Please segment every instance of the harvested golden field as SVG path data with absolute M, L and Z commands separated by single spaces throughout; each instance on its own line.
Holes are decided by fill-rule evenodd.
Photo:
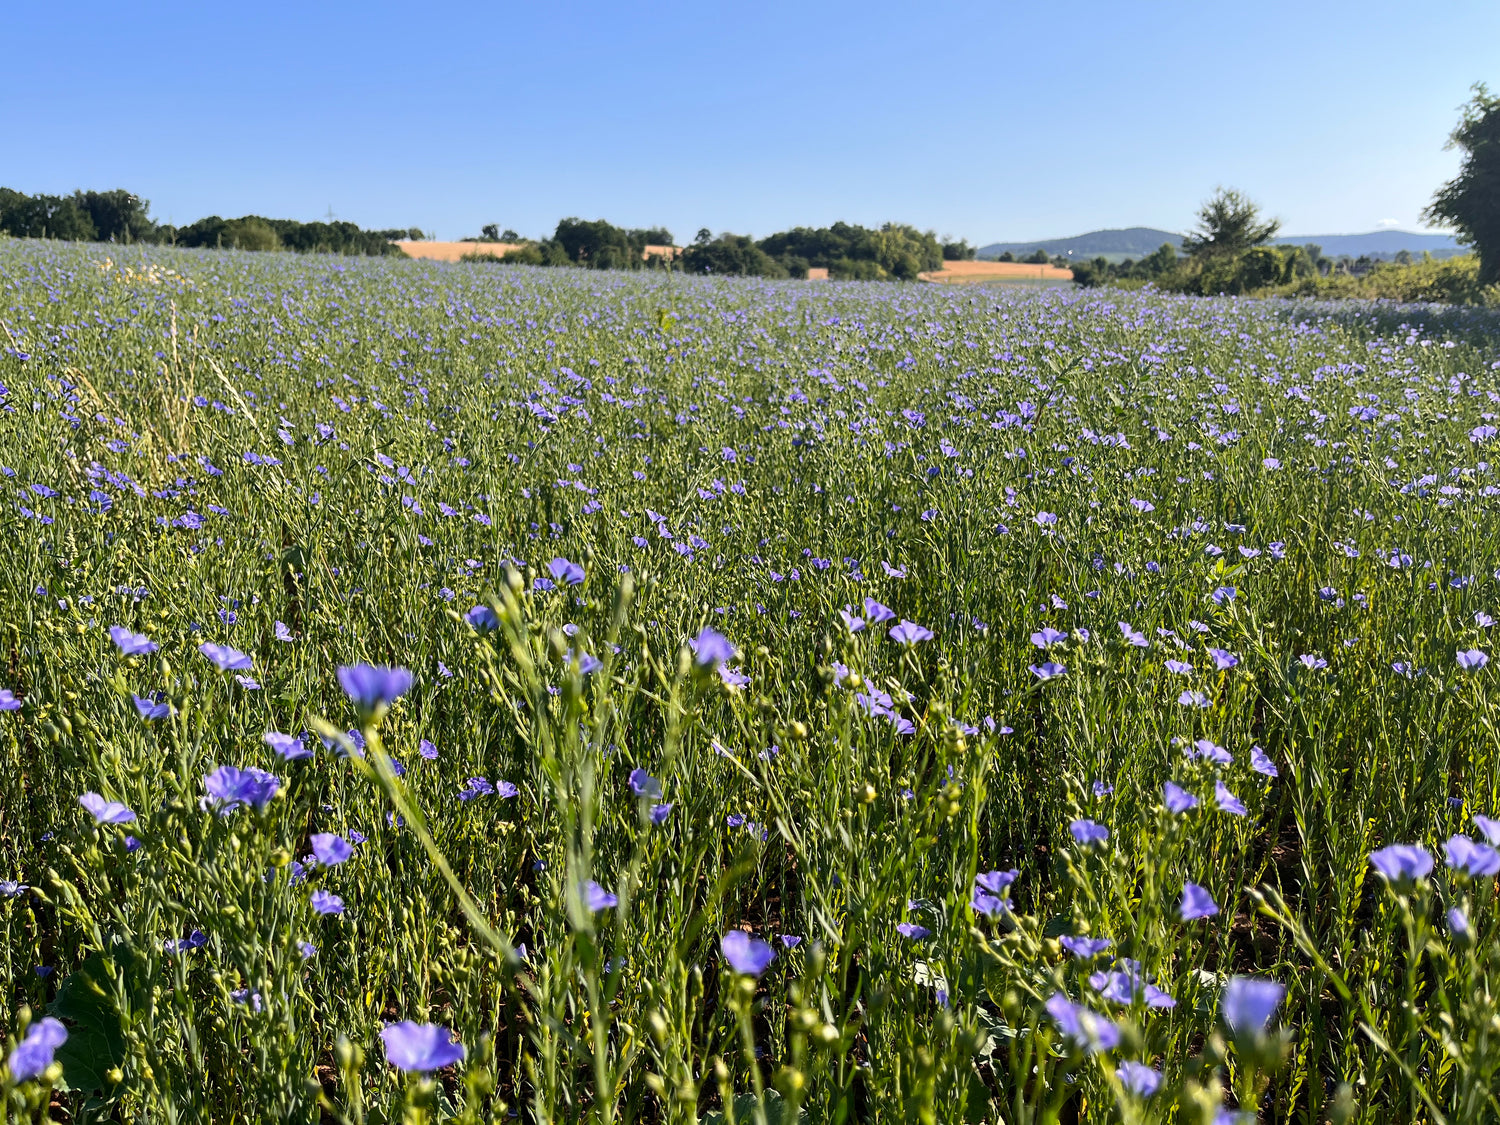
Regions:
M 409 257 L 450 262 L 459 261 L 463 256 L 474 254 L 502 257 L 509 251 L 522 248 L 523 243 L 484 242 L 400 241 L 395 244 Z
M 1073 276 L 1072 271 L 1050 265 L 975 260 L 977 261 L 946 261 L 942 270 L 922 273 L 918 275 L 921 280 L 945 284 L 1027 280 L 1070 281 Z

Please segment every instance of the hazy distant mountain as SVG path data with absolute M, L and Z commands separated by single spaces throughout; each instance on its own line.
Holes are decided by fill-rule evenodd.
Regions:
M 1165 241 L 1179 247 L 1182 238 L 1181 234 L 1149 228 L 1129 228 L 1096 231 L 1072 237 L 1028 242 L 996 243 L 981 247 L 978 252 L 978 258 L 997 258 L 1007 250 L 1019 258 L 1041 249 L 1052 255 L 1060 254 L 1086 258 L 1114 255 L 1138 257 L 1155 252 Z
M 1095 231 L 1073 237 L 1026 242 L 996 243 L 979 248 L 978 258 L 997 258 L 1007 250 L 1020 259 L 1041 249 L 1049 254 L 1088 259 L 1103 256 L 1113 261 L 1141 257 L 1156 251 L 1164 242 L 1181 247 L 1181 234 L 1150 228 L 1128 228 Z M 1404 249 L 1419 256 L 1424 250 L 1439 258 L 1465 252 L 1451 235 L 1384 230 L 1362 234 L 1338 234 L 1281 236 L 1274 240 L 1275 244 L 1317 244 L 1325 256 L 1336 258 L 1341 256 L 1387 258 Z
M 1390 230 L 1360 234 L 1341 234 L 1283 235 L 1274 240 L 1276 244 L 1317 244 L 1325 256 L 1335 258 L 1346 255 L 1357 258 L 1362 255 L 1386 258 L 1404 249 L 1418 256 L 1425 250 L 1441 257 L 1464 250 L 1452 236 L 1444 234 L 1428 234 Z

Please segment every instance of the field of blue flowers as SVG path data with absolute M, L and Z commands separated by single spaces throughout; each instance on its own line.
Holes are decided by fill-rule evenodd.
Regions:
M 1500 1119 L 1500 741 L 1490 659 L 1500 595 L 1500 324 L 1478 312 L 1112 293 L 753 281 L 0 241 L 0 551 L 0 1098 L 12 1119 L 81 1121 L 994 1122 L 1479 1121 Z

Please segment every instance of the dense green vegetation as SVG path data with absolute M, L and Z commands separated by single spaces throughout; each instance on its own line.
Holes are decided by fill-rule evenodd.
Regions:
M 0 233 L 15 237 L 86 242 L 147 243 L 255 251 L 291 250 L 306 253 L 329 253 L 382 256 L 401 253 L 391 242 L 396 239 L 423 237 L 419 229 L 367 231 L 350 222 L 302 222 L 249 215 L 234 220 L 211 216 L 181 228 L 157 223 L 149 217 L 149 202 L 127 191 L 75 191 L 71 196 L 29 195 L 0 186 Z
M 1484 310 L 1222 299 L 1117 291 L 1011 291 L 515 268 L 0 240 L 0 481 L 8 517 L 0 589 L 0 1096 L 11 1117 L 98 1121 L 1005 1122 L 1352 1121 L 1499 1121 L 1500 747 L 1494 704 L 1500 330 Z

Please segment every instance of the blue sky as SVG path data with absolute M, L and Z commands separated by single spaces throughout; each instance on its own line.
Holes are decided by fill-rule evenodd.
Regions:
M 419 226 L 447 239 L 475 233 L 487 221 L 542 236 L 564 215 L 668 227 L 683 241 L 701 227 L 762 235 L 793 225 L 898 220 L 979 242 L 1063 236 L 1105 226 L 1189 227 L 1197 204 L 1220 183 L 1245 189 L 1293 233 L 1354 232 L 1391 224 L 1418 230 L 1420 210 L 1459 160 L 1442 146 L 1473 81 L 1500 85 L 1500 5 L 1490 0 L 1217 3 L 967 2 L 598 3 L 569 0 L 522 4 L 263 1 L 237 4 L 80 2 L 67 6 L 13 4 L 5 19 L 5 64 L 0 73 L 0 184 L 31 192 L 124 186 L 149 198 L 156 218 L 184 223 L 211 213 L 318 219 L 328 211 L 368 227 Z

